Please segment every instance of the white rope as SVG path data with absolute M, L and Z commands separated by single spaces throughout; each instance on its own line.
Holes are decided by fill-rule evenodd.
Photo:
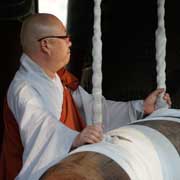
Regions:
M 157 65 L 156 63 L 157 79 L 157 88 L 164 88 L 166 92 L 166 83 L 165 85 L 166 77 L 165 73 L 166 65 L 165 59 L 166 53 L 166 40 L 165 25 L 164 20 L 165 10 L 164 6 L 165 4 L 165 0 L 157 0 L 157 4 L 158 8 L 157 10 L 158 18 L 158 26 L 156 32 L 156 59 Z M 156 106 L 158 108 L 167 107 L 167 103 L 162 98 L 164 94 L 162 94 L 158 99 Z
M 101 31 L 101 9 L 100 4 L 101 6 L 101 0 L 94 0 L 94 27 L 93 44 L 92 54 L 93 58 L 93 66 L 92 64 L 93 72 L 92 80 L 93 86 L 92 93 L 94 98 L 93 113 L 93 118 L 94 124 L 101 124 L 102 122 L 102 74 L 101 70 L 102 62 L 102 50 Z
M 93 86 L 92 92 L 94 100 L 93 111 L 93 118 L 94 124 L 101 124 L 103 119 L 102 114 L 102 74 L 101 70 L 102 64 L 102 51 L 101 30 L 101 0 L 94 0 L 94 24 L 93 29 L 94 27 L 93 44 L 92 54 L 93 58 L 93 62 L 92 66 L 93 70 L 92 82 Z M 164 6 L 165 4 L 165 0 L 157 0 L 157 4 L 158 8 L 157 12 L 158 14 L 158 27 L 156 31 L 156 58 L 157 66 L 156 64 L 157 78 L 157 88 L 164 88 L 166 92 L 166 83 L 165 85 L 166 78 L 165 73 L 166 65 L 165 61 L 166 49 L 166 40 L 165 25 L 164 20 L 165 10 Z M 156 109 L 168 106 L 166 102 L 162 98 L 164 94 L 162 94 L 158 99 L 156 105 Z

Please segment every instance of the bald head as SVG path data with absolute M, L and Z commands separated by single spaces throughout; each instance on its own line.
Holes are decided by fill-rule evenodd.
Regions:
M 61 29 L 64 30 L 64 27 L 62 23 L 58 18 L 53 15 L 49 14 L 42 13 L 38 14 L 34 14 L 29 17 L 23 22 L 20 35 L 21 43 L 23 50 L 26 53 L 32 53 L 38 50 L 38 39 L 42 38 L 43 37 L 53 35 L 58 31 Z

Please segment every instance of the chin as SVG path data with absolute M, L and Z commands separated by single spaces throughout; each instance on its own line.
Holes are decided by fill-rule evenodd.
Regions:
M 70 58 L 69 57 L 66 61 L 66 65 L 65 63 L 66 66 L 70 61 Z

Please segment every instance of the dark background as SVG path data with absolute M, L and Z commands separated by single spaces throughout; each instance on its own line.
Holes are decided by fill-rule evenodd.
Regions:
M 155 48 L 155 31 L 157 27 L 157 9 L 156 0 L 146 1 L 142 0 L 127 2 L 128 1 L 102 0 L 102 22 L 103 60 L 102 68 L 103 74 L 103 94 L 106 98 L 114 100 L 121 100 L 126 101 L 136 99 L 141 99 L 147 96 L 150 92 L 156 88 L 156 71 Z M 32 13 L 37 12 L 38 8 L 38 4 L 36 0 L 2 0 L 0 3 L 0 29 L 1 41 L 0 45 L 1 53 L 1 78 L 0 115 L 0 136 L 2 140 L 3 128 L 3 121 L 2 110 L 4 98 L 9 85 L 19 64 L 19 58 L 21 54 L 21 49 L 19 41 L 19 34 L 23 18 Z M 67 28 L 72 37 L 72 52 L 71 61 L 68 67 L 79 79 L 84 87 L 90 92 L 92 87 L 91 81 L 92 69 L 91 71 L 92 57 L 91 53 L 92 47 L 91 41 L 93 32 L 93 0 L 89 1 L 81 0 L 69 0 L 68 11 L 69 9 Z M 180 5 L 180 0 L 166 0 L 165 11 L 166 15 L 165 17 L 167 42 L 166 55 L 166 78 L 167 90 L 170 94 L 172 98 L 174 108 L 180 108 L 180 25 L 179 21 L 180 13 L 179 9 Z

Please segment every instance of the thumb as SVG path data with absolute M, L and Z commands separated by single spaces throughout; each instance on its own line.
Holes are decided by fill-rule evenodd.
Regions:
M 160 88 L 156 89 L 153 93 L 155 96 L 157 96 L 161 94 L 164 90 L 164 88 Z

